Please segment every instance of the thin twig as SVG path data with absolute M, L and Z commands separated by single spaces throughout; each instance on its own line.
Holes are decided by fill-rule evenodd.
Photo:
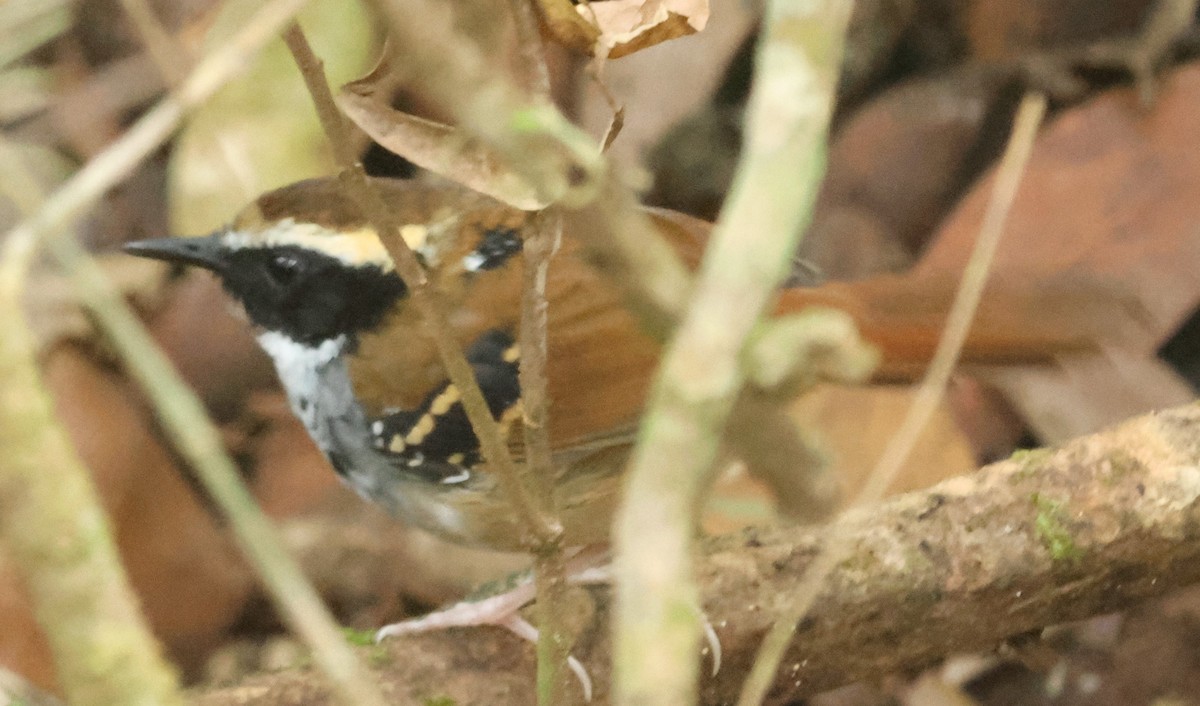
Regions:
M 542 511 L 552 516 L 556 514 L 555 487 L 548 432 L 548 399 L 546 369 L 547 351 L 547 324 L 548 306 L 545 295 L 546 281 L 551 257 L 557 249 L 562 236 L 560 219 L 553 213 L 543 212 L 534 219 L 532 233 L 525 239 L 522 309 L 519 333 L 522 353 L 519 373 L 521 386 L 524 421 L 525 460 L 531 471 Z
M 165 28 L 156 16 L 148 0 L 120 0 L 124 10 L 132 22 L 154 64 L 168 86 L 176 85 L 186 77 L 190 62 L 184 49 Z
M 273 0 L 262 8 L 242 30 L 203 60 L 173 94 L 167 96 L 143 116 L 118 140 L 91 160 L 48 198 L 36 215 L 20 223 L 6 234 L 4 240 L 19 240 L 18 248 L 33 247 L 42 235 L 59 231 L 68 225 L 113 185 L 123 180 L 149 153 L 158 148 L 177 127 L 186 112 L 205 101 L 226 82 L 240 71 L 259 48 L 277 34 L 280 28 L 298 12 L 307 0 Z
M 552 207 L 534 217 L 530 234 L 525 240 L 523 251 L 524 266 L 519 340 L 522 352 L 519 374 L 522 393 L 524 450 L 527 474 L 533 484 L 541 512 L 549 517 L 558 518 L 555 472 L 549 438 L 549 404 L 546 375 L 548 306 L 545 290 L 550 259 L 558 248 L 562 235 L 561 215 Z M 566 665 L 571 645 L 564 626 L 567 596 L 566 565 L 561 542 L 539 547 L 534 563 L 539 624 L 537 703 L 547 706 L 566 702 L 571 684 Z M 521 61 L 521 80 L 537 102 L 550 102 L 551 82 L 540 31 L 531 0 L 508 0 L 517 35 L 518 51 Z
M 437 291 L 430 285 L 424 269 L 399 233 L 403 225 L 387 206 L 362 169 L 350 144 L 341 115 L 336 106 L 321 64 L 309 45 L 300 27 L 293 23 L 283 35 L 312 95 L 317 112 L 343 171 L 347 191 L 378 230 L 382 241 L 395 263 L 397 272 L 407 285 L 411 300 L 421 313 L 428 333 L 435 342 L 448 376 L 461 392 L 463 406 L 479 441 L 482 452 L 528 533 L 525 543 L 532 546 L 554 542 L 561 531 L 557 521 L 544 515 L 523 483 L 462 350 L 452 335 L 445 305 Z
M 519 373 L 522 393 L 524 449 L 528 476 L 534 484 L 541 511 L 551 517 L 559 517 L 555 491 L 556 481 L 549 439 L 549 404 L 546 375 L 548 306 L 545 291 L 550 258 L 558 248 L 562 235 L 561 215 L 552 207 L 535 218 L 523 248 L 524 271 L 519 339 L 522 353 Z M 564 626 L 567 596 L 566 567 L 561 542 L 539 548 L 534 562 L 539 630 L 538 653 L 538 703 L 547 706 L 566 702 L 571 684 L 566 665 L 571 645 Z M 521 80 L 537 101 L 550 101 L 551 83 L 538 21 L 530 0 L 508 0 L 517 33 L 518 51 L 522 60 Z
M 526 238 L 523 250 L 524 268 L 520 329 L 521 365 L 519 370 L 524 418 L 525 463 L 537 494 L 540 508 L 549 517 L 559 517 L 556 496 L 556 479 L 549 439 L 549 404 L 546 375 L 548 306 L 545 294 L 547 276 L 550 260 L 562 237 L 560 217 L 552 210 L 543 212 L 534 219 L 532 233 Z M 563 703 L 569 683 L 565 666 L 570 647 L 564 628 L 566 589 L 565 566 L 561 542 L 539 548 L 535 560 L 535 577 L 537 581 L 540 636 L 538 647 L 538 704 Z
M 960 353 L 982 293 L 992 261 L 1046 107 L 1045 98 L 1039 94 L 1026 96 L 1018 110 L 1013 131 L 1001 163 L 988 208 L 981 225 L 979 238 L 964 272 L 963 278 L 929 369 L 899 429 L 889 442 L 880 459 L 851 505 L 863 506 L 877 503 L 891 484 L 938 404 Z M 832 535 L 828 544 L 809 566 L 803 581 L 795 589 L 785 609 L 765 639 L 738 702 L 739 706 L 756 706 L 763 701 L 798 623 L 815 601 L 829 574 L 843 559 L 850 546 L 842 537 Z

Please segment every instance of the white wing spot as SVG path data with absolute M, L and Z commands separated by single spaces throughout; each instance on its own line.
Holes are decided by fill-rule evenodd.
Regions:
M 461 483 L 470 479 L 471 475 L 469 470 L 465 469 L 461 469 L 460 473 L 442 479 L 440 483 L 448 485 Z
M 470 272 L 478 272 L 487 261 L 485 256 L 477 251 L 474 251 L 463 257 L 462 262 L 464 269 Z

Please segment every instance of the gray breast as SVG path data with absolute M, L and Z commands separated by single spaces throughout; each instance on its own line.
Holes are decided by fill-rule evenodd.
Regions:
M 386 486 L 392 471 L 387 459 L 371 446 L 368 419 L 354 394 L 344 353 L 347 340 L 343 337 L 327 340 L 315 346 L 306 346 L 276 332 L 265 332 L 259 335 L 259 342 L 272 358 L 293 410 L 340 476 L 359 493 L 378 502 L 387 494 Z

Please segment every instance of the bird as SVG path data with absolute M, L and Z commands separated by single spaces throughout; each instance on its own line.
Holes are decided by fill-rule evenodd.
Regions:
M 260 195 L 226 226 L 206 236 L 157 238 L 126 243 L 126 253 L 210 270 L 253 325 L 258 341 L 273 361 L 291 407 L 340 478 L 367 500 L 376 502 L 403 521 L 454 543 L 500 550 L 527 550 L 519 519 L 488 464 L 416 306 L 375 230 L 336 177 L 300 181 Z M 662 346 L 624 306 L 620 289 L 589 264 L 582 244 L 565 232 L 546 277 L 548 428 L 556 502 L 566 547 L 605 543 L 620 495 L 622 472 L 631 450 Z M 370 182 L 403 225 L 401 232 L 445 302 L 452 335 L 458 341 L 519 468 L 523 470 L 520 348 L 516 340 L 524 267 L 521 253 L 534 216 L 457 185 L 372 177 Z M 901 380 L 919 373 L 933 352 L 954 289 L 952 281 L 916 282 L 892 274 L 860 281 L 784 288 L 779 292 L 775 316 L 817 305 L 840 307 L 855 320 L 863 337 L 881 350 L 878 379 Z M 1047 288 L 1022 283 L 985 297 L 963 351 L 964 361 L 989 363 L 1046 362 L 1065 352 L 1096 346 L 1098 317 L 1079 314 L 1095 297 L 1073 285 L 1061 306 L 1045 305 Z M 655 228 L 691 267 L 700 261 L 710 224 L 672 211 L 646 209 Z
M 293 411 L 343 482 L 403 521 L 454 543 L 505 551 L 529 550 L 526 529 L 489 465 L 417 307 L 378 234 L 337 177 L 301 180 L 263 194 L 216 232 L 203 236 L 154 238 L 126 243 L 127 253 L 210 270 L 242 310 L 274 365 Z M 621 288 L 590 265 L 585 246 L 566 229 L 546 272 L 548 433 L 555 507 L 575 579 L 582 580 L 601 558 L 621 496 L 623 471 L 632 450 L 662 347 L 625 306 Z M 524 243 L 535 216 L 455 184 L 372 177 L 370 185 L 386 203 L 444 305 L 451 334 L 461 347 L 520 474 L 525 475 L 518 328 L 521 312 Z M 1064 282 L 998 282 L 982 300 L 961 355 L 964 363 L 1048 363 L 1060 356 L 1097 348 L 1113 327 L 1107 304 L 1114 298 L 1106 287 L 1069 279 Z M 780 317 L 818 305 L 844 310 L 881 354 L 876 380 L 910 380 L 921 373 L 935 350 L 956 286 L 952 278 L 896 276 L 781 288 L 772 313 Z M 381 627 L 376 638 L 463 626 L 495 624 L 534 641 L 538 632 L 518 612 L 535 594 L 528 576 L 497 596 L 467 600 L 420 618 Z M 646 208 L 653 226 L 689 267 L 698 267 L 711 226 L 707 222 L 668 210 Z M 569 656 L 568 663 L 588 696 L 591 682 L 581 663 Z M 704 620 L 716 672 L 721 643 Z

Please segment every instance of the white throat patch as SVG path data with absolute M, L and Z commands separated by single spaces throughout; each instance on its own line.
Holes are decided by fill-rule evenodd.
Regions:
M 326 340 L 316 346 L 306 346 L 280 333 L 267 331 L 258 335 L 257 340 L 274 362 L 278 375 L 286 390 L 294 411 L 308 427 L 312 427 L 314 408 L 310 403 L 316 395 L 321 382 L 320 375 L 322 369 L 342 353 L 346 344 L 346 336 Z
M 304 345 L 282 334 L 271 331 L 264 331 L 257 336 L 259 343 L 274 360 L 282 376 L 285 370 L 290 373 L 298 373 L 305 369 L 313 369 L 326 364 L 335 358 L 341 353 L 346 343 L 346 336 L 340 336 L 326 340 L 315 346 Z

